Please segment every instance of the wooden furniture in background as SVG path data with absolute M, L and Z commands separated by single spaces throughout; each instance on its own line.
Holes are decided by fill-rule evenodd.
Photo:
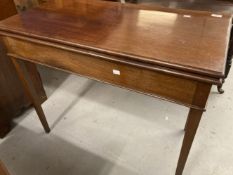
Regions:
M 10 59 L 6 55 L 6 51 L 2 44 L 2 40 L 0 40 L 0 138 L 4 137 L 10 130 L 11 126 L 11 120 L 18 115 L 24 111 L 24 109 L 30 107 L 31 103 L 26 96 L 22 87 L 22 83 L 18 79 L 15 68 L 12 63 Z M 40 104 L 46 99 L 46 95 L 44 90 L 42 84 L 39 73 L 38 73 L 34 64 L 30 64 L 29 68 L 30 74 L 33 76 L 32 81 L 37 86 L 36 90 L 40 99 Z M 13 0 L 0 0 L 0 5 L 1 9 L 0 14 L 0 20 L 2 20 L 13 15 L 17 14 L 17 12 L 13 2 Z
M 10 174 L 4 164 L 0 161 L 0 175 L 10 175 Z
M 34 85 L 31 81 L 31 74 L 28 74 L 28 64 L 32 62 L 77 74 L 93 79 L 146 94 L 186 106 L 190 109 L 185 128 L 184 138 L 175 175 L 182 175 L 186 161 L 207 101 L 212 85 L 220 85 L 225 75 L 228 46 L 230 35 L 232 19 L 230 15 L 214 16 L 208 12 L 204 12 L 163 8 L 156 6 L 125 4 L 95 0 L 52 0 L 39 7 L 8 19 L 0 22 L 0 33 L 7 48 L 8 55 L 12 59 L 27 94 L 31 100 L 46 132 L 50 131 L 49 127 L 39 101 Z
M 21 12 L 19 11 L 23 11 L 30 8 L 37 6 L 41 3 L 48 1 L 46 0 L 14 0 L 16 6 L 18 11 Z

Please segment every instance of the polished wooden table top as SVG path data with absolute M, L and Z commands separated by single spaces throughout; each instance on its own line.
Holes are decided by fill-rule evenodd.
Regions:
M 231 0 L 182 0 L 126 0 L 126 2 L 140 4 L 140 5 L 145 4 L 149 5 L 158 6 L 158 8 L 162 8 L 165 7 L 175 9 L 185 9 L 203 11 L 207 11 L 215 13 L 224 13 L 233 14 L 233 1 Z M 225 81 L 229 74 L 231 68 L 233 55 L 233 40 L 231 39 L 229 43 L 229 48 L 228 53 L 224 78 L 223 77 L 222 82 L 226 82 Z M 225 92 L 222 88 L 223 84 L 221 84 L 217 86 L 218 88 L 218 92 L 221 94 Z M 118 1 L 116 0 L 111 0 L 114 1 Z
M 218 78 L 222 77 L 224 74 L 228 42 L 230 33 L 231 16 L 224 14 L 219 16 L 206 12 L 182 11 L 166 9 L 159 11 L 153 10 L 153 6 L 148 7 L 146 6 L 127 5 L 111 2 L 88 0 L 51 0 L 44 5 L 8 19 L 0 23 L 0 30 L 15 33 L 50 41 L 54 41 L 75 47 L 81 48 L 88 52 L 92 51 L 110 54 L 120 56 L 124 59 L 136 60 L 145 63 L 162 66 L 174 70 L 180 70 L 202 75 Z
M 157 97 L 190 107 L 185 129 L 185 133 L 175 175 L 182 175 L 183 170 L 195 135 L 213 84 L 219 84 L 224 73 L 228 51 L 232 21 L 231 15 L 225 14 L 214 14 L 207 12 L 199 12 L 184 10 L 177 10 L 155 6 L 124 4 L 94 0 L 50 0 L 49 2 L 39 7 L 8 19 L 0 23 L 0 34 L 11 60 L 14 65 L 28 97 L 31 101 L 46 132 L 51 132 L 39 100 L 34 84 L 30 81 L 31 75 L 28 68 L 31 63 L 36 63 L 69 72 L 114 85 Z

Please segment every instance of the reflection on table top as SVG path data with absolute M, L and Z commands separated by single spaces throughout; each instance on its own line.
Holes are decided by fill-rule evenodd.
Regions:
M 156 6 L 142 6 L 102 1 L 90 0 L 53 0 L 40 7 L 10 18 L 0 23 L 0 30 L 8 31 L 29 36 L 58 42 L 76 47 L 83 48 L 115 55 L 120 55 L 135 60 L 174 68 L 175 69 L 188 70 L 200 74 L 207 74 L 214 77 L 219 77 L 223 76 L 226 58 L 227 48 L 230 33 L 231 15 L 216 14 L 205 12 L 201 12 L 182 10 L 173 10 L 166 8 L 159 8 Z

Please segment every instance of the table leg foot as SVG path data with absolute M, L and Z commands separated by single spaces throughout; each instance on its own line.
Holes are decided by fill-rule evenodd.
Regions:
M 50 131 L 49 125 L 48 124 L 44 113 L 40 103 L 40 100 L 37 94 L 36 93 L 35 89 L 32 84 L 31 81 L 30 75 L 27 71 L 27 66 L 24 65 L 28 63 L 12 58 L 12 61 L 15 67 L 19 77 L 23 85 L 23 86 L 28 98 L 29 98 L 33 105 L 41 122 L 44 129 L 46 133 L 49 133 Z
M 225 93 L 224 92 L 223 88 L 222 90 L 222 85 L 218 85 L 220 86 L 217 86 L 218 92 L 221 94 Z
M 194 139 L 199 123 L 203 112 L 202 110 L 194 109 L 190 109 L 188 117 L 186 124 L 185 131 L 185 133 L 182 146 L 178 163 L 175 175 L 182 175 L 184 167 L 186 163 L 190 149 L 191 149 L 192 143 Z

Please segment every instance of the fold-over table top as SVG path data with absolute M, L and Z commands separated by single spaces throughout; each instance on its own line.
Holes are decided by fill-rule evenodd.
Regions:
M 145 6 L 124 4 L 95 0 L 52 0 L 40 6 L 17 15 L 0 22 L 0 31 L 11 33 L 53 42 L 57 42 L 74 47 L 89 49 L 93 51 L 104 53 L 121 57 L 127 59 L 137 60 L 139 62 L 147 63 L 153 65 L 157 65 L 177 70 L 192 72 L 196 74 L 209 76 L 217 78 L 223 76 L 224 72 L 230 34 L 231 22 L 231 16 L 226 14 L 215 14 L 208 12 L 203 12 L 184 10 L 174 10 L 152 6 Z

